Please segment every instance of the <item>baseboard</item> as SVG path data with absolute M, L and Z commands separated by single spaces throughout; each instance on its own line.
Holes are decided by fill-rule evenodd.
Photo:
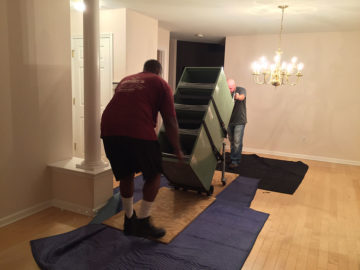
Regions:
M 107 202 L 106 202 L 99 206 L 93 209 L 75 204 L 59 200 L 55 199 L 52 202 L 52 206 L 59 208 L 63 210 L 66 210 L 80 214 L 93 217 L 97 215 L 98 210 L 105 206 Z
M 259 154 L 266 154 L 278 156 L 288 157 L 302 159 L 312 160 L 325 162 L 349 165 L 360 166 L 360 161 L 348 160 L 332 158 L 320 156 L 308 155 L 289 153 L 266 150 L 262 149 L 248 148 L 244 147 L 242 151 L 249 152 Z
M 27 217 L 31 215 L 35 214 L 52 206 L 52 202 L 51 201 L 48 201 L 41 203 L 28 208 L 22 210 L 10 215 L 0 219 L 0 228 L 17 221 Z
M 0 219 L 0 228 L 32 215 L 51 207 L 56 207 L 65 210 L 88 216 L 95 216 L 100 209 L 105 206 L 107 202 L 104 203 L 93 209 L 88 208 L 67 202 L 58 200 L 50 200 L 52 201 L 47 201 L 28 208 L 17 212 L 8 216 L 4 217 Z

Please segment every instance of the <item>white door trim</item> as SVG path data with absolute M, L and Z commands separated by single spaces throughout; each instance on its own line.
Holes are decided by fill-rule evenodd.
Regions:
M 74 125 L 78 124 L 76 123 L 77 119 L 76 110 L 74 104 L 75 97 L 78 93 L 75 90 L 74 70 L 75 71 L 73 55 L 73 51 L 75 48 L 75 41 L 78 39 L 83 39 L 83 35 L 74 35 L 72 36 L 71 37 L 71 55 L 72 59 L 71 63 L 72 75 L 72 104 L 73 102 L 72 109 L 72 131 L 73 141 L 72 139 L 73 145 L 72 147 L 73 151 L 73 156 L 76 156 L 81 157 L 78 152 L 78 151 L 75 150 L 75 144 L 77 135 L 76 132 L 77 127 Z M 113 48 L 113 33 L 101 33 L 100 35 L 100 39 L 103 38 L 109 38 L 110 42 L 109 43 L 110 57 L 109 61 L 110 75 L 110 81 L 108 82 L 111 90 L 112 92 L 113 86 L 113 76 L 114 78 L 113 69 L 113 59 L 114 55 Z M 76 101 L 79 102 L 79 100 Z M 106 104 L 103 105 L 106 106 Z M 103 149 L 102 152 L 103 154 Z

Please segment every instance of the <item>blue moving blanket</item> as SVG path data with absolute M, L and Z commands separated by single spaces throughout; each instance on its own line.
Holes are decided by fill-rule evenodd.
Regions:
M 102 224 L 90 224 L 73 231 L 63 234 L 31 241 L 31 246 L 34 257 L 41 269 L 121 269 L 240 269 L 244 263 L 259 233 L 268 217 L 267 214 L 250 209 L 249 206 L 255 194 L 258 181 L 250 178 L 239 177 L 217 196 L 217 200 L 198 217 L 168 245 L 146 239 L 124 235 L 122 231 L 114 229 Z

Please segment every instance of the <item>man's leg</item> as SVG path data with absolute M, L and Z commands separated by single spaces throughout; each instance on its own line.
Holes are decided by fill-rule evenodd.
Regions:
M 161 174 L 159 173 L 153 177 L 149 179 L 146 180 L 143 187 L 143 200 L 150 202 L 153 202 L 155 199 L 159 189 L 160 185 L 160 180 Z
M 133 204 L 134 182 L 134 174 L 131 174 L 131 175 L 124 177 L 120 179 L 120 190 L 121 198 L 123 206 L 123 210 L 125 211 L 124 224 L 124 234 L 127 235 L 135 235 L 136 233 L 136 221 L 137 219 L 135 211 L 133 209 Z
M 131 175 L 124 177 L 120 180 L 120 192 L 123 205 L 123 208 L 127 217 L 131 218 L 133 214 L 133 203 L 134 183 L 134 174 L 131 174 Z
M 138 214 L 138 218 L 146 218 L 150 216 L 150 215 L 152 204 L 156 197 L 160 184 L 160 174 L 158 174 L 151 178 L 152 179 L 147 179 L 144 184 L 143 187 L 143 201 L 142 199 L 140 210 Z
M 240 161 L 241 161 L 243 146 L 243 139 L 245 127 L 245 125 L 240 125 L 241 130 L 240 133 L 240 137 L 239 141 L 240 139 L 239 151 L 239 155 Z
M 120 192 L 122 203 L 122 207 L 125 212 L 124 219 L 124 234 L 129 235 L 134 235 L 136 232 L 136 214 L 133 208 L 134 179 L 134 174 L 135 170 L 133 165 L 134 163 L 134 158 L 131 151 L 132 151 L 133 147 L 129 138 L 118 136 L 112 136 L 108 137 L 104 137 L 103 140 L 104 144 L 104 148 L 106 155 L 110 162 L 113 173 L 117 180 L 120 181 Z
M 232 160 L 236 163 L 239 164 L 241 160 L 242 151 L 243 145 L 243 138 L 245 125 L 236 125 L 234 128 L 234 152 Z
M 148 237 L 159 238 L 164 236 L 166 232 L 164 229 L 155 227 L 150 220 L 150 216 L 152 205 L 155 199 L 159 189 L 160 183 L 160 179 L 161 175 L 158 173 L 153 177 L 146 179 L 143 188 L 143 199 L 140 206 L 140 210 L 138 214 L 138 229 L 137 233 L 139 236 Z
M 230 124 L 228 128 L 228 137 L 230 144 L 230 151 L 231 149 L 230 156 L 232 162 L 233 160 L 235 151 L 234 144 L 234 126 Z

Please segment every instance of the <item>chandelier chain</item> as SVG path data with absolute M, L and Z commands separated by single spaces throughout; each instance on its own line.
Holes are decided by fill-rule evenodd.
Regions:
M 289 6 L 285 5 L 284 6 L 280 6 L 278 7 L 282 9 L 282 15 L 280 29 L 279 38 L 279 42 L 278 47 L 280 50 L 281 46 L 282 38 L 283 26 L 284 10 Z

